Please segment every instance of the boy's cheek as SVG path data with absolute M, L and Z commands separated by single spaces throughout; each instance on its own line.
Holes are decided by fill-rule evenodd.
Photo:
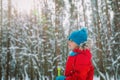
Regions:
M 71 46 L 68 46 L 69 49 L 71 49 Z
M 73 49 L 72 48 L 69 44 L 68 47 L 69 49 Z

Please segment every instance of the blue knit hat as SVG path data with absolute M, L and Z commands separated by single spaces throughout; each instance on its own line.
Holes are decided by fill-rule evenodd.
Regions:
M 68 40 L 70 40 L 76 43 L 78 46 L 82 43 L 86 42 L 87 40 L 88 35 L 87 30 L 87 29 L 88 28 L 84 27 L 79 30 L 73 31 L 68 38 Z

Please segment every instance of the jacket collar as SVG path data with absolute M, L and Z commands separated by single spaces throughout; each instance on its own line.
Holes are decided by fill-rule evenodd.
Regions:
M 79 48 L 76 48 L 72 51 L 76 53 L 81 53 L 83 51 Z

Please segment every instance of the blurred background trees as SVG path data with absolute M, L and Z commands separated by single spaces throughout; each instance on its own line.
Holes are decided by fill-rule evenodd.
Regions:
M 0 0 L 0 74 L 0 80 L 13 80 L 11 79 L 20 80 L 54 80 L 54 79 L 57 75 L 57 69 L 58 65 L 62 69 L 61 73 L 63 74 L 64 69 L 69 50 L 67 46 L 67 36 L 73 31 L 79 29 L 83 26 L 85 26 L 88 28 L 89 36 L 88 40 L 91 46 L 91 51 L 93 55 L 93 61 L 95 68 L 95 76 L 101 77 L 100 78 L 100 80 L 112 80 L 110 79 L 116 80 L 120 79 L 120 53 L 119 55 L 120 49 L 120 1 L 118 0 Z

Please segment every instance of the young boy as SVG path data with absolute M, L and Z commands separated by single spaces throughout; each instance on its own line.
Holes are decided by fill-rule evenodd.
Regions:
M 66 64 L 65 72 L 64 76 L 59 76 L 55 79 L 58 80 L 93 80 L 94 71 L 94 67 L 93 67 L 91 59 L 92 55 L 91 56 L 90 50 L 83 45 L 81 48 L 80 45 L 84 44 L 87 40 L 88 35 L 87 32 L 87 28 L 82 28 L 82 29 L 74 31 L 75 32 L 72 32 L 68 38 L 69 42 L 68 40 L 68 46 L 71 50 L 68 57 Z

